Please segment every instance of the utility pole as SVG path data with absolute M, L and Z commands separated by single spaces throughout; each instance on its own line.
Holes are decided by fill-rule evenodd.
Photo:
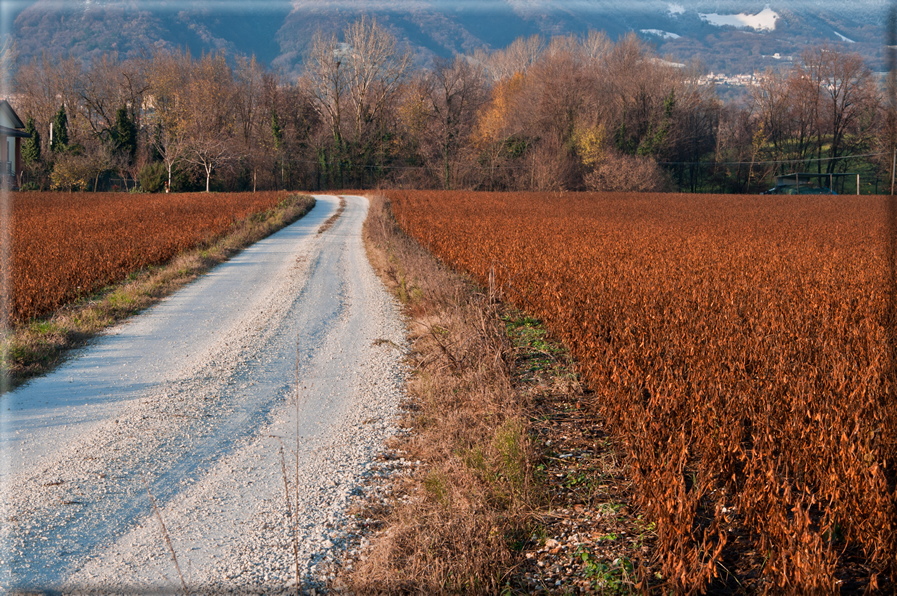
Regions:
M 894 128 L 897 124 L 897 76 L 897 2 L 892 2 L 888 15 L 886 55 L 888 71 L 888 105 L 891 135 L 895 134 Z M 897 174 L 897 143 L 893 148 L 891 194 L 893 207 L 893 199 L 895 192 L 895 174 Z M 892 220 L 891 224 L 893 228 L 897 222 Z M 892 270 L 892 276 L 897 272 Z M 892 136 L 892 143 L 895 142 Z M 897 350 L 897 346 L 893 347 Z

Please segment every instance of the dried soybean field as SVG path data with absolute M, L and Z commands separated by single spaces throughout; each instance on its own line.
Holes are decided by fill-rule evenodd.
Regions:
M 388 191 L 396 217 L 402 228 L 451 266 L 464 271 L 508 301 L 538 317 L 571 349 L 586 385 L 593 391 L 595 413 L 607 419 L 632 471 L 638 508 L 656 527 L 662 582 L 678 591 L 725 585 L 763 591 L 854 592 L 869 587 L 893 590 L 897 568 L 897 417 L 888 259 L 888 201 L 887 197 L 493 193 Z
M 158 195 L 118 193 L 59 193 L 43 192 L 9 193 L 12 203 L 8 240 L 11 250 L 4 261 L 10 285 L 10 315 L 13 320 L 23 320 L 48 313 L 68 302 L 84 297 L 140 268 L 165 262 L 179 252 L 226 232 L 235 221 L 272 208 L 291 193 L 279 191 L 252 193 L 199 193 Z

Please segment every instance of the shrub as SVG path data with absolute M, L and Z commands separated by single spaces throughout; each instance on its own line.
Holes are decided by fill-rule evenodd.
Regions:
M 93 172 L 85 160 L 77 155 L 65 153 L 56 162 L 50 175 L 51 181 L 51 187 L 55 190 L 67 190 L 70 192 L 74 189 L 81 191 L 88 190 L 90 178 L 93 178 Z
M 659 165 L 652 159 L 648 157 L 632 156 L 624 154 L 610 154 L 597 165 L 593 171 L 585 175 L 584 181 L 589 191 L 646 192 L 661 192 L 669 190 L 669 180 Z
M 164 163 L 150 163 L 141 168 L 138 176 L 140 187 L 143 191 L 151 193 L 159 192 L 163 189 L 167 174 Z

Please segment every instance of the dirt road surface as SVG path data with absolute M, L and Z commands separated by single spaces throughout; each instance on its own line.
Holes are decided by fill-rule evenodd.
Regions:
M 303 587 L 320 586 L 322 564 L 339 554 L 348 500 L 394 427 L 403 376 L 404 327 L 395 306 L 366 261 L 360 234 L 368 206 L 365 198 L 348 196 L 345 211 L 330 230 L 318 235 L 319 226 L 338 208 L 338 198 L 319 195 L 317 205 L 305 218 L 250 248 L 140 316 L 107 334 L 57 371 L 0 398 L 0 592 L 47 591 L 58 593 L 180 591 L 182 583 L 171 552 L 190 591 L 275 593 L 295 585 L 295 561 L 290 529 L 290 508 L 298 512 L 299 573 Z M 291 505 L 286 504 L 285 469 Z

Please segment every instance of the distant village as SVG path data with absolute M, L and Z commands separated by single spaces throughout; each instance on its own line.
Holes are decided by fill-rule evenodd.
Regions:
M 721 73 L 714 73 L 712 72 L 699 78 L 699 84 L 711 84 L 737 86 L 753 86 L 758 84 L 759 77 L 753 73 L 749 74 L 738 74 L 732 75 Z

